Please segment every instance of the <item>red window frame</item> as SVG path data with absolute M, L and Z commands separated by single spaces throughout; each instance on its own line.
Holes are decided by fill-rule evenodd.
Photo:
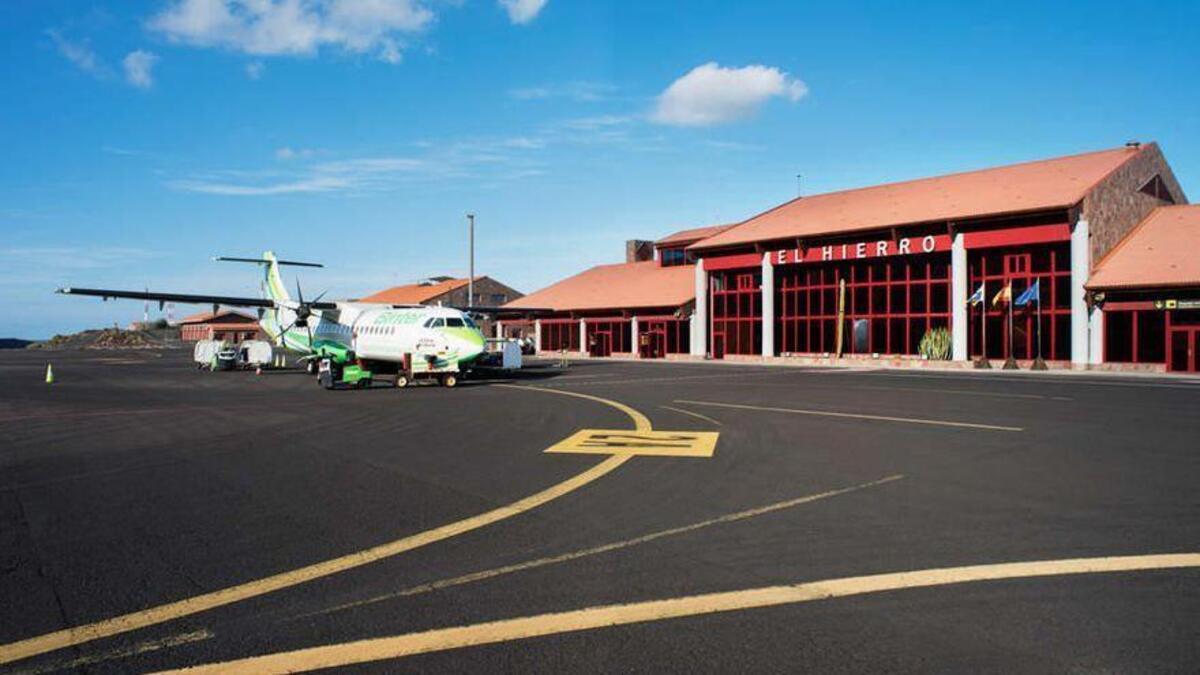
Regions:
M 644 335 L 650 336 L 651 341 L 646 350 L 639 344 L 637 348 L 639 355 L 645 358 L 655 358 L 660 355 L 673 354 L 686 354 L 690 352 L 690 323 L 688 319 L 670 318 L 639 318 L 638 323 L 639 343 Z
M 722 358 L 725 354 L 756 355 L 761 354 L 762 334 L 761 278 L 761 269 L 738 269 L 712 272 L 709 276 L 709 294 L 711 351 L 714 358 Z
M 615 353 L 628 353 L 632 352 L 631 343 L 632 322 L 628 319 L 618 318 L 606 318 L 602 319 L 586 319 L 587 350 L 589 354 L 605 356 Z M 596 349 L 600 349 L 600 353 L 594 353 Z
M 579 329 L 579 321 L 574 319 L 542 319 L 539 351 L 551 351 L 555 352 L 563 350 L 572 351 L 579 351 L 580 340 Z
M 837 300 L 839 284 L 844 279 L 846 289 L 843 339 L 844 353 L 916 354 L 920 340 L 929 329 L 949 326 L 951 313 L 950 294 L 950 259 L 944 252 L 936 254 L 780 267 L 776 269 L 777 345 L 781 353 L 810 354 L 836 352 Z M 860 350 L 853 337 L 853 328 L 858 320 L 865 320 L 867 329 L 866 349 Z
M 969 293 L 986 281 L 986 299 L 980 305 L 968 308 L 968 351 L 973 358 L 981 354 L 980 312 L 986 312 L 988 358 L 1003 359 L 1009 355 L 1008 306 L 1002 303 L 993 307 L 992 300 L 1008 282 L 1012 282 L 1012 300 L 1016 299 L 1036 280 L 1040 281 L 1042 329 L 1042 356 L 1048 360 L 1068 360 L 1070 356 L 1070 242 L 974 250 L 968 250 Z M 1035 304 L 1031 303 L 1024 308 L 1013 308 L 1014 342 L 1012 354 L 1016 359 L 1033 359 L 1037 352 L 1037 313 Z

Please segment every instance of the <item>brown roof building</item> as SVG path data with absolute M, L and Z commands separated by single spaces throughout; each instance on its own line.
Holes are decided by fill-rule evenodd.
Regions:
M 724 226 L 679 231 L 654 242 L 631 240 L 626 245 L 627 262 L 596 266 L 506 305 L 505 310 L 535 309 L 551 311 L 536 321 L 533 330 L 538 350 L 548 352 L 586 352 L 594 356 L 621 354 L 653 358 L 689 354 L 695 293 L 693 258 L 685 255 L 686 246 L 721 230 Z
M 1130 363 L 1157 369 L 1161 363 L 1171 372 L 1200 372 L 1200 206 L 1176 205 L 1155 209 L 1098 263 L 1086 285 L 1091 303 L 1101 310 L 1103 318 L 1103 357 L 1108 363 Z
M 979 170 L 806 196 L 783 203 L 738 223 L 680 231 L 655 242 L 659 267 L 689 269 L 694 277 L 690 304 L 678 306 L 673 315 L 689 317 L 688 350 L 693 357 L 757 359 L 843 356 L 893 361 L 941 358 L 939 353 L 920 354 L 923 337 L 939 330 L 950 332 L 950 360 L 1048 361 L 1053 367 L 1094 367 L 1106 362 L 1126 362 L 1152 369 L 1197 369 L 1194 349 L 1175 359 L 1176 344 L 1194 345 L 1200 336 L 1173 337 L 1194 319 L 1180 305 L 1186 298 L 1165 298 L 1157 315 L 1153 306 L 1106 305 L 1104 290 L 1115 280 L 1162 289 L 1169 278 L 1186 287 L 1195 259 L 1194 211 L 1170 207 L 1188 202 L 1157 144 L 1129 143 L 1122 147 Z M 592 348 L 589 313 L 603 312 L 609 317 L 637 318 L 671 286 L 637 279 L 642 268 L 628 264 L 594 269 L 536 293 L 551 309 L 585 321 L 579 332 L 538 338 L 543 347 L 610 351 Z M 1007 304 L 989 302 L 1003 288 L 1025 300 L 1009 325 Z M 1130 352 L 1128 334 L 1136 329 L 1143 338 Z M 987 295 L 988 302 L 967 303 L 976 292 Z M 638 343 L 639 328 L 634 322 L 631 340 Z M 1166 300 L 1176 301 L 1176 310 L 1167 312 Z M 1128 242 L 1117 246 L 1143 220 Z M 625 347 L 626 339 L 608 341 Z
M 215 311 L 200 312 L 183 318 L 180 322 L 180 336 L 182 341 L 221 340 L 235 343 L 251 339 L 263 339 L 267 337 L 254 317 L 230 309 L 219 309 Z
M 468 298 L 468 278 L 435 277 L 418 283 L 397 286 L 386 289 L 360 299 L 363 302 L 403 305 L 425 304 L 434 305 L 489 307 L 497 307 L 522 297 L 522 293 L 487 276 L 475 277 L 474 288 L 474 299 Z

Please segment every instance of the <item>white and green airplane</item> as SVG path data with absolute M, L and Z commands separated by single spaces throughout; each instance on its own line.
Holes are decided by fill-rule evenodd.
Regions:
M 320 297 L 306 302 L 297 281 L 297 299 L 290 298 L 279 271 L 280 266 L 323 267 L 319 264 L 280 260 L 269 250 L 260 258 L 219 258 L 215 260 L 259 264 L 264 268 L 263 298 L 253 298 L 80 288 L 59 288 L 57 293 L 114 298 L 154 300 L 162 304 L 168 302 L 212 305 L 214 309 L 220 305 L 256 308 L 263 328 L 277 345 L 302 354 L 314 371 L 319 367 L 327 386 L 335 382 L 369 383 L 373 374 L 395 374 L 399 385 L 407 384 L 407 376 L 437 375 L 446 386 L 455 386 L 459 373 L 468 369 L 485 351 L 485 337 L 465 309 L 435 306 L 323 301 Z

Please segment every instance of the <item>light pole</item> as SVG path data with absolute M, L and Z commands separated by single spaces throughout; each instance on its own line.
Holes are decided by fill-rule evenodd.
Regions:
M 474 280 L 474 225 L 475 215 L 468 212 L 467 216 L 469 228 L 469 270 L 468 293 L 468 306 L 473 306 L 474 300 L 473 284 Z

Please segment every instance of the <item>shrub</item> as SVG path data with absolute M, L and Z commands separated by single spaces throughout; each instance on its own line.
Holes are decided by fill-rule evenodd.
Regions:
M 949 329 L 942 327 L 931 329 L 925 333 L 919 344 L 918 351 L 922 356 L 929 360 L 949 360 L 951 356 L 952 337 Z

